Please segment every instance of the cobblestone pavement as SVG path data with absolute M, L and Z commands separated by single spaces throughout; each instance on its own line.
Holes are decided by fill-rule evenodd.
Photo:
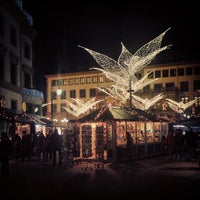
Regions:
M 187 199 L 192 199 L 198 197 L 200 194 L 200 171 L 197 161 L 190 162 L 182 161 L 169 161 L 166 156 L 155 157 L 112 164 L 110 163 L 82 162 L 72 167 L 66 163 L 61 166 L 52 166 L 51 162 L 41 160 L 33 159 L 30 162 L 26 161 L 24 162 L 10 161 L 10 176 L 0 176 L 0 194 L 1 200 L 22 199 L 58 199 L 68 199 L 66 198 L 75 199 L 82 197 L 88 199 L 101 198 L 128 197 L 132 199 L 179 199 L 183 197 Z

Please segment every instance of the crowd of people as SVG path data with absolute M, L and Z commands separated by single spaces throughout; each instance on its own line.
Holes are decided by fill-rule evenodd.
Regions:
M 31 161 L 33 155 L 34 156 L 35 156 L 39 159 L 43 159 L 47 161 L 51 161 L 54 166 L 56 165 L 57 160 L 56 158 L 58 153 L 58 165 L 62 165 L 62 154 L 63 140 L 62 135 L 59 134 L 57 129 L 51 129 L 45 134 L 41 131 L 40 131 L 36 134 L 31 134 L 29 133 L 25 130 L 22 131 L 22 135 L 21 137 L 18 133 L 14 133 L 11 139 L 8 137 L 8 133 L 6 132 L 2 132 L 0 136 L 0 155 L 1 171 L 2 175 L 8 175 L 9 173 L 9 160 L 12 158 L 18 161 L 24 162 L 25 161 Z
M 50 129 L 44 134 L 41 130 L 36 134 L 31 134 L 24 130 L 23 129 L 21 137 L 17 132 L 13 134 L 11 140 L 6 132 L 2 132 L 0 136 L 0 156 L 1 172 L 4 176 L 9 174 L 9 162 L 10 156 L 17 161 L 18 160 L 22 162 L 27 161 L 31 161 L 33 155 L 40 159 L 51 162 L 54 167 L 57 163 L 57 157 L 58 159 L 58 165 L 62 165 L 63 155 L 62 156 L 63 148 L 63 136 L 59 134 L 57 129 Z M 182 129 L 176 129 L 175 133 L 169 130 L 164 142 L 167 149 L 169 153 L 169 160 L 178 160 L 192 161 L 198 158 L 200 167 L 200 133 L 196 132 L 192 128 L 184 134 Z M 130 143 L 132 142 L 128 140 L 127 145 L 127 153 L 131 151 L 131 147 Z M 131 161 L 131 154 L 127 156 Z
M 171 131 L 169 131 L 167 136 L 166 137 L 165 144 L 169 153 L 169 160 L 180 160 L 193 161 L 194 159 L 198 159 L 200 155 L 200 133 L 194 131 L 193 128 L 190 128 L 188 132 L 187 130 L 184 134 L 182 129 L 176 129 L 174 133 Z

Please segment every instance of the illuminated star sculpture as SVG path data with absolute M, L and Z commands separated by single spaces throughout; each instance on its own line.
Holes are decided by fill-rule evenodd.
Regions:
M 177 102 L 171 99 L 167 98 L 166 99 L 168 104 L 170 108 L 176 112 L 181 114 L 188 108 L 192 106 L 195 102 L 195 100 L 192 100 L 186 103 L 181 102 Z
M 116 83 L 112 85 L 112 89 L 107 88 L 103 89 L 99 88 L 100 90 L 113 97 L 117 99 L 121 99 L 123 103 L 129 98 L 133 97 L 132 101 L 140 109 L 145 110 L 152 106 L 152 104 L 163 98 L 162 94 L 157 95 L 154 100 L 145 99 L 145 103 L 141 100 L 136 100 L 136 96 L 132 97 L 133 94 L 131 94 L 136 92 L 157 79 L 155 79 L 145 82 L 145 80 L 151 72 L 147 73 L 143 78 L 139 79 L 137 78 L 136 74 L 143 69 L 155 58 L 157 54 L 169 48 L 172 45 L 167 45 L 161 48 L 161 43 L 166 33 L 170 28 L 169 28 L 152 40 L 144 45 L 137 51 L 133 54 L 130 53 L 123 43 L 121 43 L 122 49 L 117 61 L 103 54 L 79 45 L 80 47 L 84 49 L 93 57 L 100 67 L 90 68 L 91 69 L 98 70 L 105 74 L 106 77 Z M 130 90 L 130 93 L 126 92 Z
M 73 103 L 69 101 L 65 100 L 68 104 L 69 106 L 69 108 L 64 106 L 61 107 L 67 111 L 67 112 L 76 117 L 79 117 L 80 115 L 85 113 L 95 105 L 100 102 L 104 100 L 99 100 L 95 101 L 95 97 L 91 99 L 89 101 L 85 102 L 77 98 L 76 99 L 72 98 L 71 99 L 76 102 L 74 103 Z

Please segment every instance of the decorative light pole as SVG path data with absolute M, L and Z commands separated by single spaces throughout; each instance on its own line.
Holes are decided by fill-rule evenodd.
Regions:
M 129 104 L 130 108 L 131 112 L 133 108 L 132 101 L 132 94 L 134 91 L 133 89 L 132 91 L 131 76 L 129 79 L 129 89 L 126 91 L 129 92 L 129 97 L 130 103 L 129 101 L 130 105 Z

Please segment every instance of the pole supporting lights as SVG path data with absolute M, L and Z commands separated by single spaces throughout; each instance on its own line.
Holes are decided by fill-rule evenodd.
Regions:
M 131 112 L 133 108 L 132 103 L 132 92 L 134 92 L 134 90 L 132 90 L 131 77 L 129 79 L 129 90 L 126 91 L 129 92 L 129 97 L 130 103 L 129 101 L 130 105 L 129 104 L 130 108 Z

